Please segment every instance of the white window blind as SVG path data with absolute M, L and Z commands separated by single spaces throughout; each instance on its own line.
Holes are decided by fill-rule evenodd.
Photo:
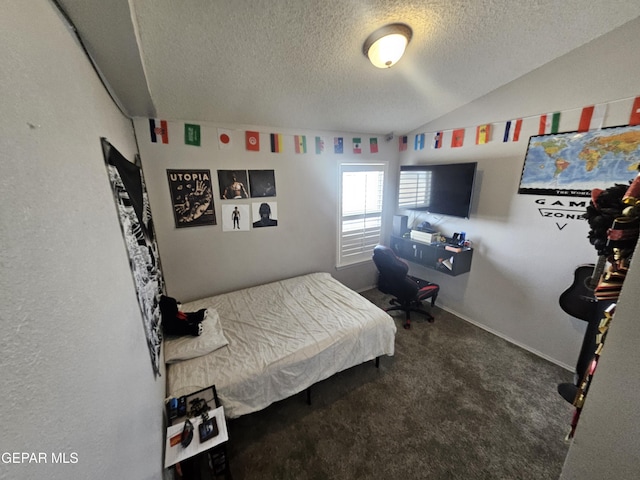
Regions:
M 338 259 L 338 265 L 342 266 L 370 259 L 374 247 L 380 242 L 382 222 L 383 195 L 386 164 L 380 163 L 376 164 L 341 164 L 341 174 Z
M 420 171 L 402 170 L 400 174 L 398 202 L 399 209 L 426 208 L 430 206 L 432 193 L 431 188 L 432 177 L 432 172 L 428 171 Z

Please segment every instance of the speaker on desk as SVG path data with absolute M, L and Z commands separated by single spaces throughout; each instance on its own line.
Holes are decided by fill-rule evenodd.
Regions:
M 394 215 L 393 222 L 392 235 L 395 236 L 402 237 L 408 230 L 407 226 L 408 222 L 408 216 L 404 215 Z

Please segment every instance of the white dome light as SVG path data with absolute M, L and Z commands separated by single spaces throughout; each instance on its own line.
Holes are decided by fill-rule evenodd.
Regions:
M 363 53 L 368 57 L 372 64 L 378 68 L 388 68 L 396 64 L 403 55 L 412 35 L 412 29 L 406 25 L 397 23 L 385 26 L 379 29 L 370 35 L 365 42 L 363 48 Z

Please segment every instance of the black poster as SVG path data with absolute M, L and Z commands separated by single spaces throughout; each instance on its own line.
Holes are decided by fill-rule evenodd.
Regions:
M 160 264 L 160 258 L 143 174 L 140 168 L 123 157 L 106 139 L 101 138 L 102 148 L 124 238 L 142 316 L 145 333 L 155 375 L 159 375 L 160 350 L 162 341 L 161 316 L 159 306 L 160 295 L 164 292 L 164 281 Z
M 167 170 L 168 179 L 172 201 L 176 228 L 209 225 L 217 225 L 214 207 L 213 194 L 210 170 Z

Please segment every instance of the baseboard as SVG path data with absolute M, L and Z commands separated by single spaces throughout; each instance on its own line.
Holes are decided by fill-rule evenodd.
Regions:
M 575 368 L 557 360 L 541 352 L 523 344 L 501 333 L 475 321 L 452 309 L 438 305 L 438 307 L 482 329 L 507 341 L 542 358 L 571 372 L 575 371 Z
M 361 294 L 362 293 L 369 290 L 377 288 L 377 285 L 373 284 L 375 285 L 373 285 L 356 290 L 356 292 Z

